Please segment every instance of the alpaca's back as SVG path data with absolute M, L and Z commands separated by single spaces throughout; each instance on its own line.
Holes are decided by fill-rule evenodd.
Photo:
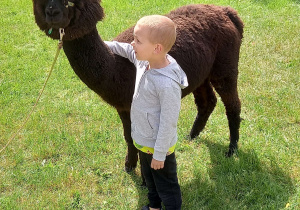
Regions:
M 176 42 L 169 54 L 174 57 L 186 73 L 189 81 L 189 87 L 182 92 L 184 96 L 193 91 L 209 77 L 213 79 L 216 77 L 222 77 L 231 74 L 237 74 L 237 72 L 229 72 L 232 71 L 237 71 L 237 66 L 243 30 L 243 24 L 234 10 L 228 7 L 223 7 L 211 5 L 187 5 L 172 11 L 166 15 L 176 23 L 177 27 L 177 37 Z M 123 42 L 131 42 L 133 39 L 133 26 L 119 35 L 116 40 Z M 232 68 L 228 69 L 218 69 L 213 67 L 218 62 L 225 62 L 229 60 L 232 61 Z

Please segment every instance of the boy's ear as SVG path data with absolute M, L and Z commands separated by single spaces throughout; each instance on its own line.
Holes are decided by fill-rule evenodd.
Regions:
M 158 54 L 162 52 L 163 50 L 163 46 L 160 44 L 156 44 L 154 51 L 155 54 Z

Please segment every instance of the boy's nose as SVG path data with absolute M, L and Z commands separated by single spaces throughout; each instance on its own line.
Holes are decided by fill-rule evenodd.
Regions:
M 135 44 L 134 40 L 133 42 L 132 40 L 131 45 L 134 46 Z

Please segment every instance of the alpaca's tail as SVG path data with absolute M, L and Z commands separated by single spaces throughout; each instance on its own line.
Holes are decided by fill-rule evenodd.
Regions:
M 227 15 L 234 24 L 239 32 L 241 37 L 242 39 L 243 37 L 243 31 L 244 25 L 242 21 L 235 10 L 229 7 L 225 7 L 224 10 L 225 11 Z

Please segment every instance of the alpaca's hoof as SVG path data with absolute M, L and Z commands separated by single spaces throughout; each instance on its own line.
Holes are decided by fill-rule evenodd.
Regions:
M 146 184 L 145 180 L 143 180 L 141 186 L 142 187 L 146 187 Z
M 189 140 L 192 140 L 199 136 L 200 132 L 198 133 L 196 133 L 192 134 L 192 132 L 189 136 Z
M 225 153 L 225 156 L 228 157 L 228 158 L 233 156 L 233 154 L 239 155 L 238 154 L 238 150 L 236 149 L 229 149 L 229 151 Z
M 135 171 L 135 167 L 131 167 L 125 166 L 124 171 L 128 173 L 132 172 L 134 169 Z
M 187 139 L 191 141 L 192 140 L 196 138 L 200 135 L 200 132 L 194 133 L 196 132 L 191 132 L 187 137 Z
M 230 157 L 233 155 L 233 152 L 229 151 L 227 152 L 225 152 L 225 157 L 229 158 Z

